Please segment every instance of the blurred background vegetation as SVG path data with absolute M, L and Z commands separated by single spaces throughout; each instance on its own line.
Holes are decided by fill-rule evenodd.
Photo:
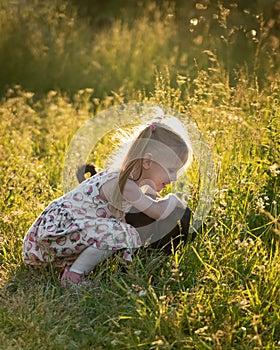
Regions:
M 191 79 L 195 78 L 199 70 L 210 68 L 216 58 L 233 86 L 237 79 L 236 71 L 242 69 L 256 78 L 259 84 L 264 84 L 267 80 L 271 81 L 279 69 L 280 6 L 280 0 L 258 0 L 254 1 L 232 0 L 183 0 L 171 1 L 147 0 L 137 1 L 121 0 L 117 1 L 63 0 L 2 0 L 0 7 L 0 94 L 3 96 L 9 87 L 19 84 L 26 90 L 42 94 L 52 89 L 64 91 L 72 95 L 79 89 L 93 88 L 95 96 L 101 98 L 114 91 L 130 96 L 133 90 L 142 89 L 152 91 L 156 72 L 164 70 L 168 66 L 171 82 L 187 83 Z

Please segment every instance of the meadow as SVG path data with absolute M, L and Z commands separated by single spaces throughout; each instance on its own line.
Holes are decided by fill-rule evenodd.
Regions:
M 279 42 L 272 23 L 258 12 L 237 12 L 238 7 L 222 5 L 207 9 L 207 0 L 194 8 L 186 32 L 180 25 L 174 5 L 168 3 L 159 7 L 152 1 L 132 18 L 125 15 L 110 19 L 110 26 L 98 31 L 63 0 L 51 2 L 28 1 L 22 3 L 3 1 L 0 13 L 0 59 L 1 63 L 0 146 L 0 349 L 45 350 L 100 349 L 280 349 L 280 260 L 279 256 L 280 216 L 280 107 Z M 151 103 L 171 107 L 194 122 L 211 148 L 216 168 L 216 182 L 215 201 L 201 231 L 194 242 L 181 247 L 170 256 L 148 249 L 138 252 L 131 266 L 125 268 L 118 254 L 102 264 L 91 274 L 92 288 L 79 288 L 75 291 L 62 289 L 55 269 L 31 270 L 22 263 L 22 238 L 37 216 L 49 202 L 63 194 L 62 177 L 65 155 L 72 138 L 80 126 L 107 108 L 131 101 Z M 190 206 L 194 211 L 199 197 L 199 173 L 195 163 L 187 179 L 180 185 L 190 190 Z M 100 166 L 111 145 L 106 137 L 98 144 L 98 152 L 93 152 L 91 160 Z M 241 43 L 249 59 L 231 57 Z M 217 27 L 211 28 L 207 19 L 213 18 L 217 17 Z M 248 29 L 244 38 L 238 22 Z

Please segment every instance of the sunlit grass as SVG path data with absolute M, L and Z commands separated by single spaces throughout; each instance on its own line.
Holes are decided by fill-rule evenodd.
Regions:
M 280 130 L 279 77 L 275 75 L 268 76 L 265 84 L 260 88 L 257 75 L 249 75 L 243 67 L 235 71 L 235 84 L 231 85 L 227 69 L 214 52 L 208 51 L 203 53 L 211 62 L 209 69 L 196 67 L 197 71 L 194 80 L 182 71 L 174 79 L 168 67 L 158 71 L 150 83 L 154 85 L 150 92 L 136 87 L 150 77 L 151 72 L 137 66 L 138 59 L 133 60 L 129 68 L 129 76 L 124 83 L 130 94 L 123 91 L 111 92 L 110 76 L 99 77 L 105 98 L 100 98 L 92 88 L 78 90 L 70 96 L 55 89 L 42 96 L 13 85 L 7 89 L 0 106 L 0 199 L 0 285 L 0 349 L 7 349 L 264 349 L 280 349 L 280 277 L 279 241 L 280 235 L 279 212 Z M 214 205 L 201 232 L 194 242 L 167 257 L 158 252 L 145 250 L 138 253 L 131 266 L 126 267 L 118 256 L 114 256 L 96 269 L 91 276 L 93 288 L 67 291 L 61 289 L 56 270 L 31 271 L 21 261 L 22 238 L 35 218 L 50 201 L 62 194 L 62 172 L 66 150 L 72 137 L 81 125 L 100 111 L 128 100 L 128 95 L 136 102 L 151 102 L 169 106 L 191 118 L 212 148 L 217 174 L 217 188 Z M 116 44 L 123 34 L 130 45 L 134 44 L 132 38 L 136 36 L 138 42 L 131 51 L 134 55 L 145 46 L 143 30 L 147 30 L 150 52 L 146 65 L 165 40 L 155 43 L 146 18 L 136 23 L 135 29 L 131 31 L 128 25 L 117 22 L 112 29 Z M 187 177 L 181 179 L 180 189 L 188 188 L 191 208 L 195 209 L 199 194 L 198 163 L 196 162 Z M 93 152 L 90 159 L 101 167 L 112 146 L 111 139 L 105 137 L 97 146 L 98 152 Z M 95 47 L 96 54 L 104 55 L 109 67 L 118 51 L 127 54 L 118 48 L 106 54 Z M 122 81 L 127 63 L 124 59 L 120 73 L 116 68 L 114 80 Z M 111 37 L 104 34 L 101 42 L 109 44 Z M 157 33 L 165 33 L 165 27 L 158 24 Z M 136 80 L 143 70 L 142 81 Z M 175 62 L 178 56 L 170 54 Z
M 207 103 L 197 91 L 185 101 L 180 100 L 180 88 L 170 88 L 167 78 L 162 77 L 149 101 L 161 103 L 168 101 L 191 115 L 213 148 L 214 157 L 220 164 L 216 200 L 207 223 L 195 243 L 181 249 L 170 257 L 164 257 L 155 252 L 142 252 L 125 274 L 120 261 L 115 258 L 98 268 L 93 274 L 93 281 L 99 281 L 96 288 L 75 293 L 62 291 L 58 283 L 56 271 L 29 271 L 21 262 L 21 244 L 23 236 L 31 223 L 49 201 L 61 194 L 61 175 L 64 155 L 71 136 L 83 121 L 90 118 L 88 92 L 79 91 L 74 102 L 54 91 L 48 94 L 45 98 L 35 102 L 30 94 L 17 89 L 9 92 L 1 105 L 1 198 L 1 343 L 4 349 L 14 346 L 31 350 L 35 347 L 68 349 L 73 348 L 166 348 L 237 349 L 277 348 L 279 344 L 279 225 L 277 221 L 279 210 L 279 182 L 276 164 L 279 154 L 279 143 L 276 137 L 277 121 L 272 118 L 280 112 L 277 102 L 264 90 L 256 104 L 252 98 L 252 86 L 249 90 L 250 98 L 244 93 L 242 103 L 234 98 L 238 90 L 232 89 L 230 99 L 224 101 L 223 108 L 210 97 L 215 91 L 208 90 Z M 35 333 L 24 342 L 24 334 Z M 195 172 L 189 179 L 195 184 Z M 105 152 L 109 143 L 99 148 Z M 193 196 L 198 195 L 194 185 Z

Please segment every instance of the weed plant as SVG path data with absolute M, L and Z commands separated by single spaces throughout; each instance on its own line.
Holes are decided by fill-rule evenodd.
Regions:
M 53 89 L 43 95 L 15 86 L 9 87 L 2 98 L 0 108 L 0 166 L 0 261 L 1 265 L 0 349 L 39 349 L 208 349 L 280 349 L 280 268 L 279 249 L 280 227 L 279 219 L 280 125 L 280 78 L 273 71 L 260 86 L 257 70 L 250 75 L 245 67 L 236 68 L 233 86 L 227 68 L 215 52 L 208 50 L 205 54 L 210 63 L 207 69 L 196 66 L 196 74 L 192 79 L 182 71 L 173 77 L 171 68 L 158 69 L 150 91 L 137 87 L 137 82 L 130 77 L 150 79 L 145 69 L 131 64 L 125 90 L 111 91 L 110 77 L 99 75 L 98 79 L 105 94 L 102 98 L 91 87 L 70 94 Z M 22 239 L 33 221 L 49 202 L 62 194 L 61 179 L 65 153 L 73 135 L 82 124 L 101 110 L 131 100 L 142 102 L 151 102 L 169 106 L 189 117 L 194 121 L 212 148 L 217 169 L 217 189 L 214 204 L 201 232 L 193 243 L 181 247 L 170 256 L 146 249 L 136 255 L 131 266 L 125 267 L 117 255 L 96 268 L 90 277 L 94 285 L 90 289 L 62 290 L 58 280 L 58 271 L 51 269 L 38 271 L 27 268 L 21 261 Z M 191 185 L 184 183 L 190 190 L 190 206 L 194 208 L 197 201 L 199 183 L 197 166 L 190 169 Z M 105 154 L 110 152 L 111 142 L 104 138 L 98 146 L 99 152 L 94 152 L 92 160 L 101 165 Z M 129 36 L 129 27 L 117 21 L 112 32 L 102 34 L 109 44 L 112 33 Z M 156 52 L 163 41 L 150 41 L 151 52 Z M 114 51 L 108 49 L 107 64 L 112 66 Z M 150 33 L 147 18 L 137 22 Z M 68 27 L 60 34 L 70 38 L 74 33 Z M 170 52 L 171 57 L 175 60 L 176 54 Z M 140 41 L 139 51 L 144 41 Z

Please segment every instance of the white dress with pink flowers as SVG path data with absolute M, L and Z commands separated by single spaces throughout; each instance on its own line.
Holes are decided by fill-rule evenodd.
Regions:
M 117 173 L 104 172 L 99 173 L 85 181 L 68 193 L 52 202 L 40 215 L 33 224 L 27 233 L 24 239 L 23 250 L 23 259 L 26 264 L 34 266 L 39 266 L 47 264 L 51 264 L 54 266 L 62 266 L 71 265 L 85 248 L 92 245 L 96 248 L 106 250 L 117 250 L 125 248 L 136 248 L 141 246 L 141 241 L 137 230 L 133 227 L 114 215 L 111 204 L 100 197 L 100 189 L 104 183 L 118 177 Z M 129 254 L 126 252 L 123 256 L 130 260 Z M 125 205 L 125 212 L 130 208 L 129 204 Z

